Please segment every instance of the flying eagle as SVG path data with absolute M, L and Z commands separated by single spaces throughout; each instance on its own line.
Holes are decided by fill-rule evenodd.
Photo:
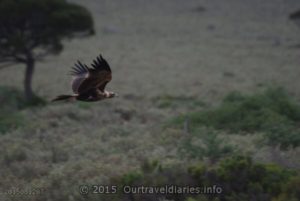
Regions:
M 105 59 L 101 55 L 94 59 L 92 65 L 91 63 L 92 68 L 90 68 L 86 65 L 77 60 L 74 67 L 72 67 L 73 71 L 70 72 L 73 77 L 72 84 L 72 89 L 74 93 L 73 95 L 60 95 L 51 101 L 67 100 L 68 101 L 75 100 L 91 102 L 94 101 L 99 101 L 103 99 L 115 97 L 117 95 L 113 92 L 105 91 L 106 84 L 112 80 L 112 74 L 111 69 L 109 65 Z

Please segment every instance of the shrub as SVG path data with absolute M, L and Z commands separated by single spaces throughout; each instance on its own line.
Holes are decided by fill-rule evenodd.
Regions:
M 300 175 L 297 175 L 299 176 L 293 178 L 285 185 L 284 185 L 282 193 L 278 196 L 279 197 L 273 200 L 275 201 L 287 201 L 285 200 L 294 201 L 298 201 L 300 197 Z
M 5 133 L 13 129 L 15 129 L 25 125 L 25 119 L 21 113 L 19 111 L 28 107 L 39 106 L 45 105 L 46 101 L 41 98 L 36 96 L 29 102 L 24 99 L 23 94 L 22 92 L 14 88 L 10 87 L 8 87 L 0 86 L 0 101 L 2 104 L 0 110 L 0 133 Z
M 124 185 L 130 185 L 135 184 L 143 178 L 143 174 L 141 172 L 137 171 L 133 171 L 131 172 L 130 172 L 124 175 L 123 176 L 121 179 L 121 183 Z
M 179 149 L 179 151 L 184 157 L 188 157 L 192 158 L 201 159 L 207 158 L 208 159 L 210 163 L 214 163 L 219 159 L 230 154 L 234 152 L 234 147 L 230 145 L 224 143 L 224 140 L 219 137 L 216 131 L 209 129 L 197 129 L 192 132 L 191 135 L 187 136 L 183 140 Z
M 243 95 L 237 92 L 233 92 L 226 96 L 220 106 L 216 108 L 204 111 L 198 111 L 183 115 L 176 118 L 171 121 L 171 124 L 176 125 L 182 125 L 186 118 L 189 118 L 190 122 L 191 130 L 196 130 L 197 128 L 205 126 L 217 129 L 222 129 L 230 133 L 235 133 L 244 134 L 258 132 L 263 132 L 269 144 L 279 145 L 283 148 L 286 148 L 290 146 L 295 147 L 300 145 L 300 129 L 296 126 L 300 120 L 300 107 L 287 94 L 282 88 L 268 88 L 264 92 L 251 95 Z
M 5 133 L 11 130 L 16 129 L 20 127 L 25 125 L 25 119 L 22 114 L 18 113 L 6 114 L 1 114 L 0 112 L 0 133 Z
M 173 108 L 185 106 L 192 108 L 196 106 L 201 107 L 205 106 L 206 105 L 205 103 L 201 101 L 196 99 L 195 97 L 187 96 L 176 96 L 166 95 L 163 95 L 159 96 L 152 98 L 153 103 L 159 107 L 160 108 Z
M 297 182 L 290 180 L 295 173 L 289 170 L 281 168 L 275 165 L 266 165 L 254 163 L 250 157 L 244 156 L 233 156 L 221 161 L 218 165 L 210 166 L 205 165 L 202 163 L 198 163 L 187 168 L 180 168 L 182 166 L 162 167 L 158 170 L 157 168 L 146 168 L 146 172 L 141 168 L 135 171 L 132 171 L 121 176 L 118 180 L 114 180 L 114 185 L 124 184 L 124 178 L 126 178 L 126 183 L 132 186 L 163 186 L 167 185 L 188 186 L 192 187 L 195 186 L 202 187 L 207 189 L 213 186 L 222 187 L 222 193 L 218 195 L 217 191 L 213 192 L 206 191 L 207 194 L 179 194 L 174 193 L 165 195 L 166 194 L 133 194 L 127 195 L 120 193 L 115 195 L 114 200 L 133 200 L 137 201 L 142 200 L 147 200 L 152 201 L 160 199 L 169 199 L 177 201 L 188 200 L 199 201 L 212 200 L 219 201 L 217 200 L 228 201 L 249 200 L 268 201 L 275 198 L 279 195 L 283 197 L 288 192 L 286 187 L 282 187 L 286 185 L 289 186 L 293 184 L 297 186 Z M 295 196 L 298 191 L 293 189 L 293 196 Z
M 24 96 L 22 91 L 19 90 L 12 87 L 4 86 L 0 86 L 0 102 L 6 104 L 2 104 L 2 106 L 0 110 L 0 113 L 16 111 L 24 109 L 28 107 L 37 106 L 42 106 L 46 104 L 46 101 L 43 99 L 37 96 L 36 96 L 30 101 L 29 102 L 25 100 Z
M 294 126 L 291 126 L 280 124 L 276 126 L 274 126 L 265 131 L 265 138 L 268 144 L 273 145 L 275 146 L 279 144 L 281 149 L 287 149 L 291 147 L 296 147 L 300 145 L 300 130 L 295 128 Z
M 1 108 L 1 113 L 6 112 L 13 110 L 13 111 L 23 109 L 25 104 L 23 97 L 23 93 L 16 89 L 11 87 L 8 87 L 0 86 L 0 102 L 2 103 Z
M 11 147 L 7 148 L 3 154 L 3 161 L 4 161 L 6 165 L 8 165 L 14 162 L 19 162 L 23 161 L 27 159 L 26 149 L 20 145 L 18 143 L 17 145 L 9 146 Z
M 218 183 L 223 186 L 223 190 L 228 193 L 229 200 L 233 199 L 236 196 L 243 198 L 248 198 L 245 200 L 250 200 L 254 197 L 260 198 L 256 200 L 269 200 L 271 197 L 276 196 L 280 193 L 282 184 L 286 183 L 290 178 L 293 174 L 293 172 L 286 170 L 275 165 L 271 165 L 255 164 L 250 157 L 236 156 L 222 161 L 216 171 Z

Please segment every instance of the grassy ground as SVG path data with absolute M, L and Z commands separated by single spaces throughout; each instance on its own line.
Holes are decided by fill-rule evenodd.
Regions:
M 88 63 L 101 52 L 113 69 L 113 79 L 107 88 L 119 93 L 120 97 L 111 100 L 89 104 L 83 103 L 50 103 L 44 107 L 24 109 L 18 112 L 24 119 L 25 124 L 0 136 L 1 163 L 0 186 L 15 185 L 22 187 L 30 185 L 39 185 L 51 190 L 57 181 L 64 187 L 68 187 L 68 181 L 74 185 L 82 182 L 95 183 L 103 183 L 113 176 L 120 175 L 139 166 L 141 162 L 147 159 L 157 159 L 166 164 L 184 163 L 193 159 L 185 159 L 178 156 L 177 147 L 182 139 L 183 129 L 164 128 L 165 123 L 176 116 L 197 110 L 204 110 L 218 105 L 229 92 L 238 90 L 249 95 L 267 86 L 278 85 L 286 89 L 296 102 L 300 100 L 299 57 L 299 49 L 292 48 L 300 42 L 298 27 L 286 19 L 289 13 L 300 7 L 300 3 L 295 0 L 287 2 L 280 0 L 251 1 L 233 0 L 224 1 L 196 0 L 181 1 L 177 0 L 151 1 L 131 0 L 127 1 L 117 0 L 105 0 L 101 1 L 91 0 L 73 0 L 86 6 L 93 12 L 97 34 L 93 37 L 79 40 L 67 41 L 62 55 L 50 57 L 43 63 L 37 63 L 33 86 L 37 94 L 49 100 L 59 94 L 71 93 L 68 71 L 77 59 Z M 250 153 L 256 161 L 273 162 L 288 167 L 299 168 L 299 148 L 283 151 L 278 148 L 259 144 L 261 137 L 259 133 L 241 136 L 233 134 L 229 136 L 221 133 L 225 142 L 239 147 L 245 152 Z M 0 71 L 0 86 L 10 86 L 22 89 L 24 66 L 17 65 Z M 71 194 L 75 189 L 71 188 L 60 194 Z

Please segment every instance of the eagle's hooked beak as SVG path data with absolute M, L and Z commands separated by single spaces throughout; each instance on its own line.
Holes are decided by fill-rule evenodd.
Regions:
M 110 91 L 108 98 L 118 97 L 119 95 L 117 93 L 111 92 Z

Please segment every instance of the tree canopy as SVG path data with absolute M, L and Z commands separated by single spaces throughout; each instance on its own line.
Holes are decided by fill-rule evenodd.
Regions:
M 88 10 L 78 5 L 66 2 L 65 0 L 0 0 L 0 56 L 2 61 L 24 61 L 28 52 L 40 47 L 39 52 L 32 56 L 36 56 L 40 57 L 48 53 L 56 53 L 62 51 L 62 46 L 61 39 L 75 36 L 76 32 L 82 32 L 91 33 L 93 30 L 93 23 L 92 18 Z
M 7 64 L 18 62 L 26 63 L 27 67 L 25 75 L 25 86 L 27 78 L 27 94 L 31 94 L 31 78 L 35 61 L 41 59 L 49 54 L 55 54 L 61 52 L 63 48 L 62 39 L 85 35 L 90 35 L 94 33 L 93 26 L 93 20 L 89 11 L 85 8 L 79 5 L 62 0 L 0 0 L 0 62 Z

